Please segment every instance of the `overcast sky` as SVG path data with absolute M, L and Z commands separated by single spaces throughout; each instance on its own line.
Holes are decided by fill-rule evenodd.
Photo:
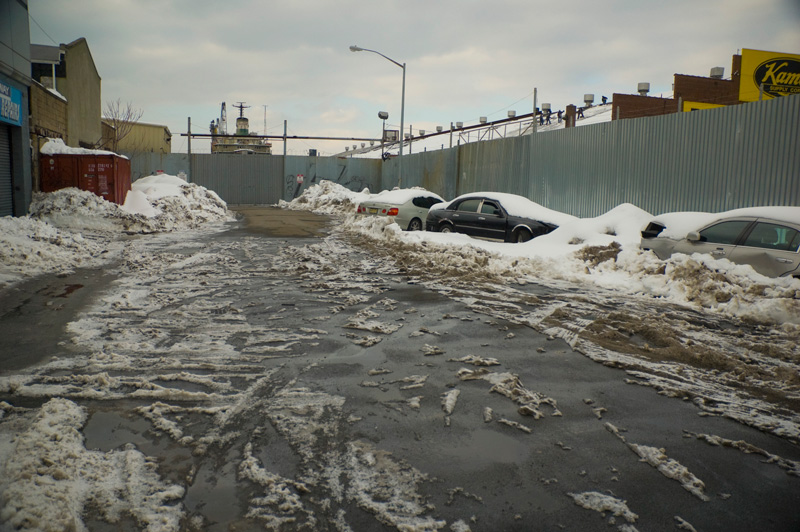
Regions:
M 167 125 L 174 134 L 185 133 L 191 116 L 193 132 L 207 133 L 209 122 L 219 116 L 221 101 L 228 104 L 229 132 L 233 132 L 234 102 L 246 102 L 251 132 L 263 133 L 266 104 L 266 133 L 280 136 L 286 119 L 289 135 L 348 137 L 380 137 L 379 110 L 391 114 L 387 124 L 399 128 L 402 69 L 374 53 L 349 51 L 350 44 L 375 50 L 407 66 L 405 126 L 429 130 L 461 120 L 466 126 L 486 115 L 490 121 L 505 118 L 509 109 L 521 114 L 532 111 L 534 88 L 538 88 L 539 103 L 550 102 L 554 111 L 572 103 L 582 106 L 584 93 L 610 97 L 614 93 L 635 93 L 638 82 L 650 82 L 652 95 L 670 97 L 674 73 L 707 76 L 712 67 L 724 66 L 726 79 L 731 73 L 731 57 L 743 48 L 800 53 L 800 0 L 560 0 L 406 0 L 402 2 L 381 0 L 238 0 L 234 2 L 195 0 L 29 0 L 31 43 L 54 45 L 86 37 L 102 81 L 102 102 L 119 99 L 145 111 L 141 121 Z M 305 154 L 310 147 L 331 155 L 354 142 L 339 141 L 324 143 L 310 140 L 289 142 L 288 154 Z M 186 137 L 173 138 L 173 151 L 186 151 Z M 275 152 L 283 153 L 282 143 L 274 142 Z M 193 144 L 193 151 L 202 151 L 201 143 Z

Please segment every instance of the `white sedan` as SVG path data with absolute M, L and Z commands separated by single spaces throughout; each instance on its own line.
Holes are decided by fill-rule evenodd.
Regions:
M 358 214 L 394 217 L 394 221 L 404 230 L 415 231 L 422 230 L 430 207 L 445 200 L 436 194 L 419 187 L 407 189 L 396 189 L 372 195 L 366 200 L 357 205 L 356 212 Z

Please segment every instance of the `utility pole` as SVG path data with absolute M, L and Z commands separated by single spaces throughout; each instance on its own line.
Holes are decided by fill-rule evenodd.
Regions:
M 191 140 L 191 117 L 188 117 L 187 130 L 187 140 L 188 160 L 189 174 L 187 178 L 187 182 L 192 182 L 193 178 L 192 173 L 192 163 Z

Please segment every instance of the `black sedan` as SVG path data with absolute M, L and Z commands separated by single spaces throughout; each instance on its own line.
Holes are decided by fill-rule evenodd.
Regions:
M 426 229 L 430 231 L 463 233 L 474 237 L 501 240 L 505 242 L 523 242 L 552 231 L 562 224 L 576 219 L 572 216 L 548 209 L 523 197 L 512 194 L 489 192 L 477 192 L 460 196 L 448 203 L 435 205 L 429 210 L 426 222 Z

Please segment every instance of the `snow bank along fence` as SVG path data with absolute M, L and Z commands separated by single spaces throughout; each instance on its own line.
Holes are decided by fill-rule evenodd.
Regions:
M 583 217 L 597 216 L 622 203 L 630 202 L 652 213 L 689 210 L 715 212 L 741 207 L 765 205 L 800 205 L 800 95 L 702 111 L 603 123 L 516 137 L 471 143 L 448 149 L 404 155 L 402 186 L 422 186 L 448 198 L 482 189 L 521 194 L 549 208 Z M 217 192 L 229 204 L 274 204 L 280 199 L 289 200 L 324 178 L 358 191 L 368 186 L 372 192 L 397 185 L 397 158 L 387 160 L 350 158 L 208 154 L 132 154 L 133 179 L 162 170 L 173 175 L 185 171 L 193 181 Z

